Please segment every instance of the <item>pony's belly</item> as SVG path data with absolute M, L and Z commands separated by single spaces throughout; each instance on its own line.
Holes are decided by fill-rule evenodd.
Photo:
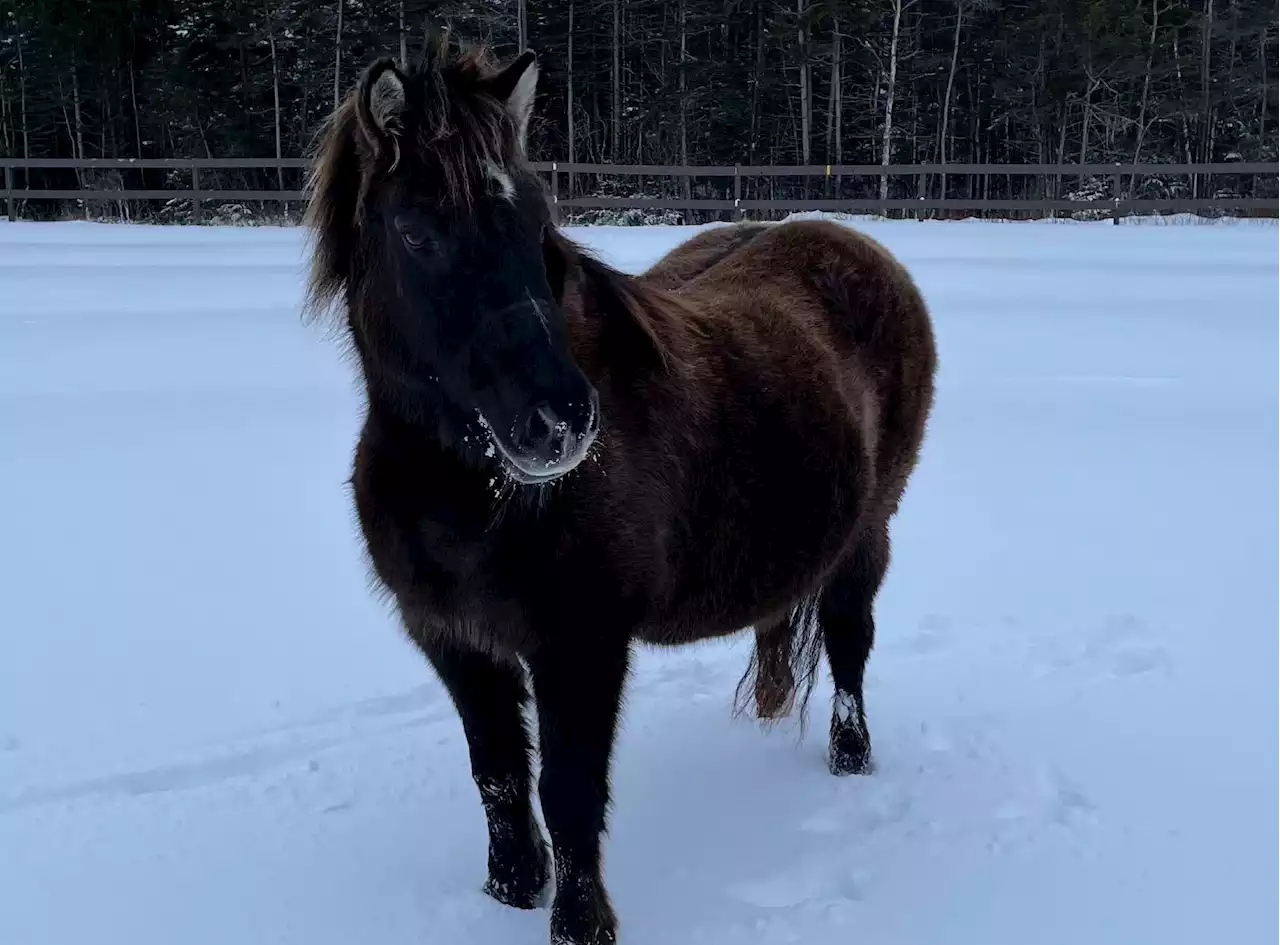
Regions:
M 793 567 L 783 569 L 773 576 L 744 574 L 737 578 L 705 573 L 687 576 L 683 584 L 683 590 L 658 617 L 641 628 L 636 635 L 643 642 L 660 645 L 676 645 L 693 641 L 729 636 L 749 628 L 768 624 L 786 615 L 794 607 L 817 590 L 824 573 L 823 564 L 833 559 L 829 543 L 816 536 L 813 547 L 795 556 Z
M 861 482 L 852 475 L 818 475 L 761 478 L 756 489 L 725 499 L 732 491 L 708 492 L 705 504 L 698 508 L 688 530 L 691 542 L 681 549 L 680 562 L 673 565 L 672 591 L 649 626 L 639 636 L 648 643 L 677 643 L 722 636 L 777 620 L 818 591 L 830 570 L 843 555 L 859 528 Z
M 704 640 L 733 635 L 751 627 L 759 618 L 736 620 L 731 618 L 726 621 L 723 615 L 715 615 L 706 619 L 670 619 L 642 626 L 635 634 L 635 638 L 644 643 L 657 646 L 677 646 L 697 640 Z

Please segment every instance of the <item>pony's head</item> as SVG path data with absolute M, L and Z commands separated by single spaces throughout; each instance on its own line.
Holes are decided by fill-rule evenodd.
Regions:
M 527 51 L 504 68 L 496 68 L 483 50 L 454 52 L 443 40 L 428 45 L 420 64 L 404 71 L 388 58 L 375 61 L 327 124 L 313 171 L 308 219 L 315 238 L 309 302 L 314 311 L 341 297 L 346 304 L 348 325 L 371 392 L 404 412 L 443 414 L 445 425 L 461 431 L 476 417 L 488 431 L 509 475 L 523 482 L 549 481 L 576 467 L 588 450 L 598 429 L 598 395 L 573 358 L 561 303 L 566 263 L 556 244 L 541 182 L 526 162 L 525 143 L 537 80 L 535 56 Z

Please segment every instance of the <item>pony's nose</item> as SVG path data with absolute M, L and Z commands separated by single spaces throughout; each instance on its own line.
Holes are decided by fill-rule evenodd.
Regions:
M 569 423 L 565 420 L 546 402 L 541 402 L 527 409 L 515 424 L 514 435 L 516 449 L 523 454 L 549 462 L 555 462 L 565 455 L 574 437 Z

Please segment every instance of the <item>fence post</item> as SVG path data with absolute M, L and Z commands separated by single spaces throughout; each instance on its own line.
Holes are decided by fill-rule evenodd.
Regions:
M 199 191 L 199 167 L 193 162 L 191 169 L 193 198 L 192 199 L 192 206 L 193 222 L 197 224 L 201 223 L 202 217 L 202 207 L 200 198 L 197 195 Z
M 1112 215 L 1112 219 L 1113 225 L 1120 225 L 1121 219 L 1120 202 L 1122 193 L 1121 188 L 1121 175 L 1118 171 L 1112 175 L 1112 198 L 1113 202 Z
M 560 215 L 558 201 L 558 191 L 559 181 L 558 162 L 554 161 L 552 163 L 550 180 L 551 186 L 551 193 L 549 201 L 549 208 L 553 225 L 560 226 Z
M 735 215 L 740 222 L 744 217 L 744 213 L 739 205 L 741 197 L 740 182 L 740 167 L 735 163 L 734 168 L 733 184 L 734 210 L 733 215 Z
M 5 178 L 5 188 L 8 192 L 6 204 L 7 204 L 7 218 L 12 223 L 16 218 L 16 201 L 13 194 L 14 186 L 14 175 L 12 166 L 7 165 L 5 168 L 4 180 Z

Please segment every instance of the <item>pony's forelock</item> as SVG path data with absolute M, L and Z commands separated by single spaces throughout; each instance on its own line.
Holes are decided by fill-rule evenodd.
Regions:
M 473 205 L 477 186 L 483 184 L 485 166 L 508 167 L 519 158 L 516 123 L 504 103 L 490 95 L 485 84 L 499 72 L 495 61 L 485 45 L 462 48 L 453 53 L 444 41 L 429 47 L 421 62 L 409 72 L 408 79 L 418 96 L 418 112 L 414 117 L 417 139 L 412 143 L 413 157 L 427 173 L 439 175 L 442 195 L 453 205 L 465 209 Z

